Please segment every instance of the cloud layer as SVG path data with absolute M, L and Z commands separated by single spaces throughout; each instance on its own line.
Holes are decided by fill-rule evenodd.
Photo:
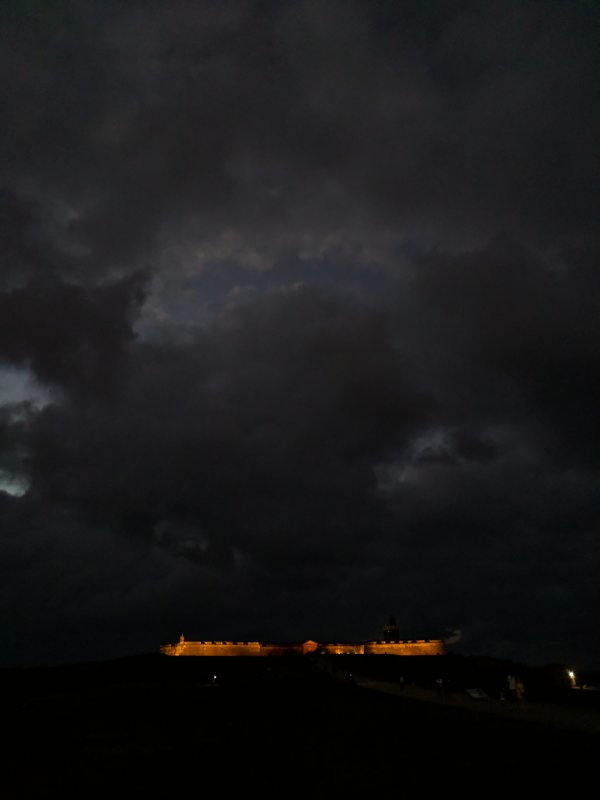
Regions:
M 191 638 L 376 638 L 391 612 L 406 636 L 447 636 L 457 651 L 597 666 L 592 644 L 598 605 L 600 490 L 597 468 L 600 342 L 598 316 L 598 14 L 592 3 L 427 3 L 404 9 L 393 3 L 207 3 L 78 3 L 51 10 L 36 3 L 7 3 L 0 14 L 5 43 L 0 83 L 10 123 L 0 133 L 2 270 L 0 277 L 0 490 L 3 663 L 44 663 L 154 649 L 183 632 Z

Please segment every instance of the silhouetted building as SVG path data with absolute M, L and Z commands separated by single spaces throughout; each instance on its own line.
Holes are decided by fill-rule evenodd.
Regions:
M 399 629 L 394 616 L 390 616 L 389 621 L 384 626 L 384 640 L 387 642 L 392 642 L 399 641 L 400 637 Z

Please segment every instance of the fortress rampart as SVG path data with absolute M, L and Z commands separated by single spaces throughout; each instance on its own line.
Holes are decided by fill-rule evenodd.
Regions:
M 395 655 L 404 656 L 443 655 L 445 651 L 442 640 L 430 639 L 388 641 L 383 640 L 347 643 L 318 643 L 311 640 L 301 643 L 263 643 L 255 641 L 187 641 L 182 635 L 178 643 L 162 645 L 159 652 L 171 656 L 274 656 L 305 655 L 311 653 L 327 655 L 347 654 L 362 655 Z

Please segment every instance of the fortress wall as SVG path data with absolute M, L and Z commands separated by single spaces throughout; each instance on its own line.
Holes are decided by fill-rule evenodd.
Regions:
M 262 656 L 260 642 L 202 642 L 184 641 L 174 645 L 166 645 L 161 647 L 161 652 L 167 655 L 179 656 Z
M 260 655 L 269 656 L 303 655 L 303 644 L 262 644 L 260 648 Z
M 161 653 L 171 656 L 274 656 L 301 655 L 311 652 L 330 655 L 356 655 L 369 654 L 409 656 L 414 655 L 444 655 L 445 651 L 442 640 L 411 640 L 391 642 L 378 641 L 347 643 L 318 643 L 311 641 L 299 643 L 262 644 L 256 641 L 250 642 L 222 642 L 208 641 L 194 642 L 181 639 L 177 644 L 160 646 Z
M 408 641 L 390 642 L 374 641 L 365 643 L 365 654 L 385 654 L 406 656 L 415 655 L 443 655 L 445 652 L 442 640 L 410 640 Z
M 361 655 L 365 652 L 363 643 L 324 643 L 318 645 L 318 651 L 320 654 L 339 655 L 344 654 Z

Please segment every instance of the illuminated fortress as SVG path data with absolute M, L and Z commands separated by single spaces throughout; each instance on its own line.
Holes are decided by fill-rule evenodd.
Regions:
M 384 627 L 384 638 L 380 640 L 346 643 L 333 642 L 321 643 L 310 640 L 300 643 L 264 643 L 257 641 L 187 641 L 182 634 L 178 643 L 161 645 L 160 652 L 170 656 L 278 656 L 315 654 L 324 655 L 383 655 L 416 656 L 443 655 L 445 651 L 442 640 L 434 639 L 400 640 L 394 618 Z

